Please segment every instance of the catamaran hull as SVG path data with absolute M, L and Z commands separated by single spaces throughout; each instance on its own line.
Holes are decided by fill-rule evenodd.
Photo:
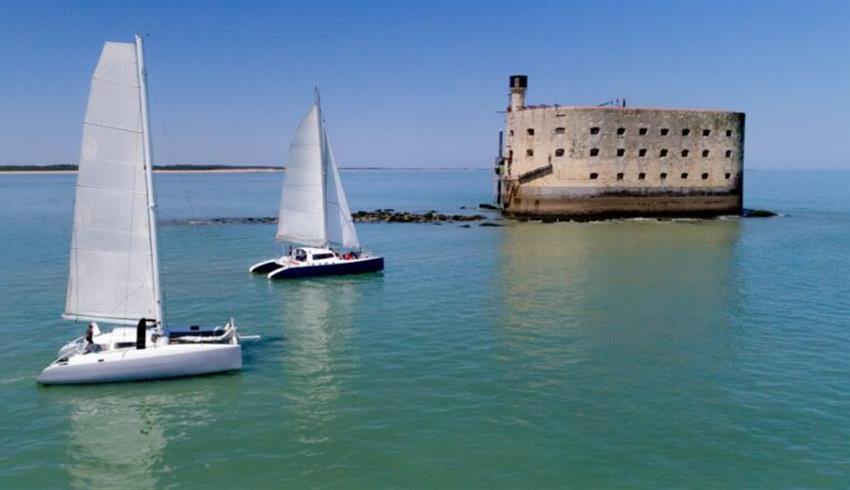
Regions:
M 81 362 L 62 363 L 56 362 L 47 367 L 37 378 L 37 382 L 44 385 L 83 384 L 106 383 L 174 378 L 240 370 L 242 366 L 241 344 L 174 344 L 139 350 L 135 349 L 111 352 L 85 354 Z
M 361 259 L 329 264 L 306 265 L 291 267 L 280 267 L 267 275 L 268 279 L 285 279 L 333 275 L 360 274 L 381 271 L 384 267 L 384 262 L 383 257 L 371 257 L 369 258 Z
M 278 263 L 277 259 L 272 259 L 254 265 L 248 270 L 252 273 L 267 274 L 281 268 L 282 264 Z

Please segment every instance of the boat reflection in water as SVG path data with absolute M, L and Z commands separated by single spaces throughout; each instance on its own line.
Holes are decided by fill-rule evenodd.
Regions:
M 326 442 L 335 434 L 341 433 L 332 427 L 341 410 L 337 405 L 345 379 L 355 371 L 359 360 L 356 348 L 353 344 L 353 316 L 358 294 L 356 288 L 359 280 L 355 278 L 324 278 L 301 281 L 295 285 L 281 289 L 283 314 L 287 354 L 283 362 L 284 376 L 289 387 L 286 392 L 289 432 L 296 434 L 300 443 L 315 444 Z
M 112 488 L 132 488 L 137 489 L 158 488 L 163 486 L 162 477 L 168 470 L 165 453 L 169 440 L 165 427 L 166 420 L 171 431 L 185 423 L 193 426 L 209 424 L 213 417 L 205 407 L 209 405 L 209 395 L 199 390 L 188 392 L 174 392 L 140 395 L 124 390 L 120 393 L 107 396 L 78 397 L 71 402 L 69 446 L 67 452 L 67 465 L 72 487 L 83 489 Z

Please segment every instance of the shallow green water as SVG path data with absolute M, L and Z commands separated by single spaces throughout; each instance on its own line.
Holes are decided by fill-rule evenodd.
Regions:
M 34 378 L 63 342 L 79 334 L 84 326 L 62 321 L 74 176 L 1 176 L 0 308 L 5 329 L 0 354 L 0 487 L 399 487 L 847 487 L 850 483 L 850 179 L 850 173 L 751 172 L 747 176 L 747 204 L 787 214 L 774 219 L 661 222 L 641 221 L 576 224 L 514 224 L 501 228 L 366 223 L 357 228 L 366 246 L 387 256 L 387 270 L 379 275 L 272 283 L 246 273 L 247 266 L 276 252 L 271 225 L 192 226 L 165 224 L 159 229 L 169 322 L 216 322 L 233 316 L 245 332 L 262 334 L 261 342 L 246 345 L 242 373 L 173 381 L 66 388 L 39 388 Z M 453 210 L 490 199 L 490 172 L 386 172 L 344 172 L 352 209 Z M 279 175 L 157 175 L 162 218 L 273 215 L 278 201 Z

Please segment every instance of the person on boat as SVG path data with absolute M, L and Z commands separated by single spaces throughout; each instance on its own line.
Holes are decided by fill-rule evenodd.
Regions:
M 306 253 L 303 249 L 299 249 L 297 250 L 296 251 L 296 260 L 301 261 L 306 261 Z
M 96 326 L 94 322 L 88 324 L 84 338 L 84 353 L 95 352 L 100 352 L 100 347 L 98 344 L 94 343 L 93 338 Z

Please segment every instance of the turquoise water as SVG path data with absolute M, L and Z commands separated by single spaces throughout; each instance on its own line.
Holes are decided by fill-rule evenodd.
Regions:
M 271 225 L 192 226 L 166 223 L 159 229 L 163 277 L 170 322 L 219 322 L 233 316 L 246 333 L 262 334 L 262 341 L 244 346 L 245 369 L 238 374 L 170 381 L 82 387 L 37 387 L 35 377 L 65 341 L 78 335 L 85 326 L 62 321 L 74 176 L 1 176 L 0 308 L 4 326 L 0 354 L 0 487 L 146 488 L 321 487 L 848 487 L 850 476 L 850 172 L 748 172 L 747 206 L 780 211 L 783 217 L 764 220 L 518 224 L 495 228 L 400 224 L 362 224 L 357 229 L 368 248 L 387 256 L 384 274 L 271 283 L 246 272 L 248 266 L 277 252 Z M 454 210 L 491 199 L 489 171 L 426 172 L 360 171 L 343 173 L 352 209 Z M 156 175 L 163 219 L 274 215 L 278 200 L 280 174 L 168 175 Z

